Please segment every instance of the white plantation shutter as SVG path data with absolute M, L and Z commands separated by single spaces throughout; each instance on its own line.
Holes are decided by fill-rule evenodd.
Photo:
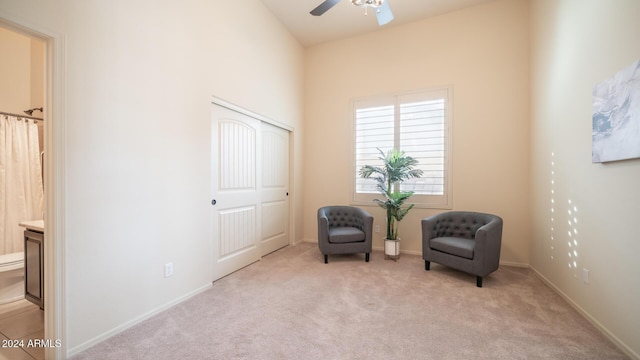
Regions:
M 385 152 L 394 147 L 394 105 L 370 107 L 356 110 L 356 129 L 355 140 L 356 144 L 355 148 L 356 154 L 356 169 L 359 169 L 366 165 L 382 166 L 382 161 L 378 159 L 380 155 L 378 148 L 383 149 Z M 356 174 L 356 191 L 360 193 L 378 193 L 375 181 L 371 179 L 364 179 Z
M 421 178 L 412 179 L 402 184 L 401 189 L 407 191 L 413 191 L 417 194 L 424 195 L 444 195 L 445 169 L 445 98 L 407 102 L 400 103 L 400 137 L 399 148 L 408 155 L 417 159 L 419 163 L 418 168 L 424 171 Z
M 423 172 L 422 177 L 409 180 L 402 184 L 401 191 L 415 191 L 409 202 L 424 207 L 451 208 L 451 201 L 449 148 L 450 150 L 450 87 L 415 93 L 394 95 L 370 99 L 354 100 L 354 178 L 355 182 L 353 199 L 356 204 L 370 204 L 372 199 L 380 197 L 372 179 L 362 179 L 359 175 L 360 168 L 365 165 L 381 166 L 382 162 L 378 158 L 380 154 L 378 148 L 385 152 L 395 147 L 418 160 L 418 166 Z

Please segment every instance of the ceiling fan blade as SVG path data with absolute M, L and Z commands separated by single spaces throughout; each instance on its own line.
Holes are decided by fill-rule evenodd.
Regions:
M 388 2 L 388 0 L 387 0 L 382 3 L 382 4 L 376 11 L 377 20 L 379 24 L 379 26 L 382 26 L 388 23 L 394 19 L 394 17 Z
M 310 14 L 315 16 L 319 16 L 323 14 L 337 4 L 340 0 L 326 0 L 310 12 Z

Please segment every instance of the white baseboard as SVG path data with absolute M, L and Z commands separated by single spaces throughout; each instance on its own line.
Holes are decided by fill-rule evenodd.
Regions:
M 112 337 L 146 320 L 186 300 L 207 290 L 212 287 L 212 283 L 209 283 L 188 293 L 163 305 L 110 330 L 87 341 L 77 346 L 70 349 L 67 354 L 67 357 L 71 357 L 100 343 L 111 337 Z
M 308 239 L 304 238 L 306 239 L 300 239 L 296 241 L 293 242 L 293 244 L 294 246 L 302 243 L 316 243 L 318 242 L 314 239 Z
M 633 360 L 640 360 L 640 355 L 638 354 L 630 348 L 616 336 L 612 333 L 603 325 L 575 302 L 558 288 L 549 280 L 534 268 L 535 267 L 530 266 L 531 269 L 538 278 L 553 290 L 566 301 L 577 311 L 591 323 L 621 350 Z
M 25 299 L 25 296 L 23 295 L 19 295 L 14 297 L 5 299 L 4 300 L 0 300 L 0 305 L 4 305 L 8 304 Z
M 505 261 L 501 261 L 498 263 L 502 266 L 509 266 L 523 268 L 530 268 L 530 265 L 528 264 L 513 262 Z

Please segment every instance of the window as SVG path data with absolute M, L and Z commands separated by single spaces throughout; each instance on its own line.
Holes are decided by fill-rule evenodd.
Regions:
M 354 126 L 354 204 L 370 204 L 373 199 L 379 197 L 374 180 L 360 178 L 358 169 L 367 164 L 377 166 L 381 165 L 379 149 L 386 153 L 389 149 L 396 148 L 417 159 L 419 163 L 418 167 L 424 171 L 422 177 L 409 180 L 403 183 L 400 189 L 404 191 L 415 191 L 410 201 L 420 207 L 451 208 L 450 144 L 451 104 L 451 88 L 445 87 L 416 93 L 398 94 L 373 98 L 360 99 L 353 101 Z

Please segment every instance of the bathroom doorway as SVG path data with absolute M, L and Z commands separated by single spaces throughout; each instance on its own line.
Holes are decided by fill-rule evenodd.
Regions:
M 29 88 L 29 102 L 32 98 L 31 91 L 32 86 L 41 88 L 41 98 L 33 94 L 34 101 L 38 101 L 38 105 L 0 110 L 12 113 L 24 114 L 24 111 L 42 107 L 42 111 L 34 109 L 29 116 L 43 118 L 43 124 L 39 136 L 44 155 L 41 159 L 44 189 L 44 218 L 43 229 L 46 236 L 42 253 L 44 263 L 42 277 L 43 281 L 44 311 L 24 299 L 0 310 L 0 323 L 7 323 L 6 319 L 10 316 L 22 313 L 21 323 L 24 329 L 35 330 L 38 326 L 43 328 L 37 335 L 41 341 L 50 345 L 30 352 L 20 349 L 10 349 L 6 351 L 17 351 L 6 356 L 0 352 L 0 358 L 36 358 L 59 359 L 66 358 L 66 337 L 64 291 L 64 181 L 64 62 L 64 36 L 49 29 L 13 16 L 0 9 L 0 29 L 11 36 L 18 35 L 26 37 L 30 53 L 32 44 L 42 43 L 41 54 L 34 53 L 41 61 L 42 67 L 29 73 L 29 79 L 19 86 Z M 7 57 L 14 55 L 5 51 L 2 56 Z M 40 315 L 30 317 L 28 312 Z M 10 330 L 5 330 L 14 335 Z
M 27 355 L 35 359 L 45 359 L 45 348 L 27 346 L 30 340 L 44 339 L 44 311 L 41 307 L 25 299 L 25 269 L 29 269 L 30 278 L 41 280 L 43 274 L 39 261 L 43 254 L 39 252 L 35 258 L 25 252 L 23 235 L 25 228 L 19 225 L 27 221 L 44 221 L 44 187 L 43 166 L 45 126 L 44 108 L 45 98 L 45 87 L 46 41 L 40 39 L 0 25 L 0 49 L 3 55 L 0 59 L 0 72 L 3 83 L 0 89 L 0 162 L 4 171 L 0 177 L 0 206 L 3 210 L 0 220 L 0 260 L 0 289 L 0 340 L 5 342 L 13 340 L 25 345 L 10 348 L 3 346 L 0 350 L 0 358 L 22 358 Z M 41 281 L 34 288 L 40 298 L 43 292 Z

